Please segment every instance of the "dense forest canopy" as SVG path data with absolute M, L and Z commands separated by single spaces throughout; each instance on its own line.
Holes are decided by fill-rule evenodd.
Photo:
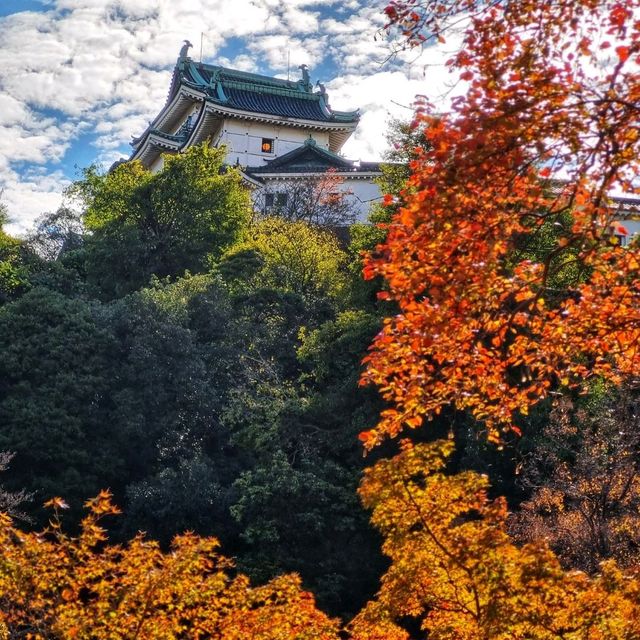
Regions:
M 68 192 L 69 206 L 44 216 L 26 240 L 0 233 L 0 502 L 0 638 L 30 638 L 419 639 L 631 639 L 640 637 L 638 362 L 640 249 L 615 242 L 607 191 L 618 186 L 634 192 L 638 172 L 640 8 L 639 0 L 504 0 L 395 0 L 385 11 L 402 46 L 420 46 L 463 25 L 465 41 L 448 65 L 470 88 L 445 115 L 422 103 L 412 126 L 400 122 L 390 129 L 396 148 L 380 185 L 388 195 L 370 216 L 375 225 L 353 225 L 346 244 L 310 216 L 260 217 L 251 211 L 251 198 L 234 169 L 222 166 L 222 152 L 202 146 L 169 158 L 155 175 L 132 161 L 107 174 L 90 167 Z M 335 215 L 348 218 L 341 202 Z

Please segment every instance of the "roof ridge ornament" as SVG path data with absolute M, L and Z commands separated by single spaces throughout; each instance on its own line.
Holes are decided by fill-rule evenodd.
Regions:
M 302 72 L 302 78 L 299 82 L 302 86 L 305 91 L 309 93 L 312 91 L 312 87 L 308 67 L 306 64 L 302 64 L 298 67 Z
M 315 86 L 319 88 L 319 91 L 315 94 L 319 96 L 321 108 L 327 117 L 331 117 L 332 113 L 331 107 L 329 103 L 329 99 L 326 88 L 325 84 L 318 80 Z
M 184 43 L 180 50 L 179 55 L 179 60 L 183 60 L 189 57 L 188 53 L 189 49 L 193 47 L 192 42 L 191 44 L 189 40 L 183 40 Z

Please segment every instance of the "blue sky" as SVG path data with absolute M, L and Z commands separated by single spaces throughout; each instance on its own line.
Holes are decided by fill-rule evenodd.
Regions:
M 10 232 L 24 233 L 40 213 L 53 210 L 62 203 L 62 190 L 84 167 L 95 161 L 107 167 L 115 160 L 130 155 L 130 137 L 139 135 L 164 104 L 177 54 L 184 38 L 194 43 L 191 56 L 199 59 L 201 38 L 204 61 L 250 71 L 286 77 L 288 55 L 291 62 L 291 78 L 299 75 L 298 64 L 309 65 L 312 80 L 325 82 L 333 108 L 362 110 L 359 128 L 342 152 L 350 158 L 378 159 L 386 148 L 385 132 L 390 117 L 411 117 L 409 106 L 417 93 L 438 97 L 449 89 L 449 79 L 443 64 L 447 52 L 437 49 L 407 53 L 389 60 L 389 43 L 381 36 L 383 0 L 0 0 L 0 187 L 11 218 Z

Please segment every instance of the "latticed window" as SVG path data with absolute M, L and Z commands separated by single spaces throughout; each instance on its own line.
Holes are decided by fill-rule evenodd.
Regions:
M 275 192 L 277 193 L 266 193 L 264 197 L 264 212 L 267 213 L 280 210 L 286 206 L 288 201 L 288 193 Z

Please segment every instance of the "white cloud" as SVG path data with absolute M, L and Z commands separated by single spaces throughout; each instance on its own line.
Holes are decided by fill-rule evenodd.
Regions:
M 286 71 L 289 59 L 293 76 L 300 73 L 294 70 L 300 65 L 305 64 L 313 68 L 323 60 L 326 48 L 325 37 L 319 36 L 304 39 L 285 35 L 267 35 L 254 38 L 249 45 L 249 50 L 261 60 L 266 61 L 270 68 L 278 72 Z
M 48 174 L 31 173 L 21 176 L 12 172 L 4 177 L 0 182 L 0 189 L 2 189 L 2 201 L 8 206 L 10 223 L 5 227 L 9 233 L 19 236 L 24 235 L 42 213 L 56 210 L 62 202 L 64 189 L 70 182 L 60 171 Z
M 258 72 L 259 68 L 254 56 L 250 56 L 245 54 L 241 54 L 231 59 L 226 57 L 219 57 L 216 59 L 216 63 L 224 67 L 237 70 L 249 72 Z
M 318 31 L 319 23 L 318 18 L 320 13 L 301 10 L 294 6 L 290 5 L 285 7 L 283 14 L 283 19 L 288 29 L 293 33 L 313 33 Z
M 397 62 L 395 71 L 380 70 L 364 75 L 353 73 L 338 77 L 327 85 L 328 92 L 332 109 L 347 110 L 360 107 L 361 119 L 357 130 L 343 149 L 344 154 L 355 159 L 381 159 L 388 146 L 385 135 L 390 120 L 397 119 L 408 121 L 412 119 L 417 96 L 424 96 L 442 109 L 446 109 L 450 100 L 466 90 L 466 85 L 450 73 L 444 62 L 451 44 L 428 48 L 419 54 L 415 53 L 412 64 Z
M 19 125 L 24 126 L 33 123 L 33 114 L 29 111 L 24 103 L 7 94 L 0 94 L 0 126 Z
M 416 94 L 423 88 L 422 82 L 410 79 L 400 71 L 390 72 L 384 71 L 364 77 L 353 75 L 341 77 L 329 83 L 327 87 L 332 108 L 339 110 L 346 110 L 359 107 L 361 111 L 361 118 L 358 128 L 343 150 L 345 155 L 354 159 L 381 159 L 384 152 L 388 147 L 385 135 L 388 128 L 388 123 L 392 118 L 407 120 L 411 119 L 413 113 L 411 107 L 414 102 Z

